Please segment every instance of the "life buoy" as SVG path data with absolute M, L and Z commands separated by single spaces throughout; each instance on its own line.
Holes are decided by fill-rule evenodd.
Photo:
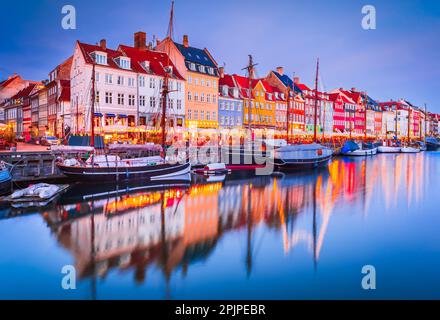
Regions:
M 319 156 L 323 155 L 323 150 L 322 149 L 318 149 L 317 152 L 317 153 Z

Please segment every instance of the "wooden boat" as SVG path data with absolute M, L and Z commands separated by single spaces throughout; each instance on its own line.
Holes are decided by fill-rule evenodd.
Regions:
M 50 185 L 41 183 L 41 184 L 34 185 L 22 190 L 18 190 L 11 195 L 2 199 L 4 200 L 2 201 L 9 202 L 12 207 L 17 208 L 21 208 L 42 207 L 46 206 L 57 198 L 64 192 L 69 188 L 69 185 Z M 37 188 L 39 188 L 40 192 L 36 191 Z
M 0 162 L 0 195 L 2 195 L 10 193 L 12 189 L 12 177 L 9 170 L 6 166 L 4 162 Z
M 185 174 L 190 172 L 190 162 L 170 164 L 160 157 L 151 157 L 128 159 L 121 160 L 118 156 L 110 155 L 101 155 L 99 156 L 93 156 L 85 163 L 73 160 L 67 160 L 57 166 L 63 174 L 77 181 L 87 181 L 92 182 L 97 180 L 102 181 L 124 182 L 132 180 L 142 180 L 151 181 L 171 178 L 171 177 Z
M 225 175 L 231 172 L 230 171 L 230 170 L 225 167 L 227 166 L 223 163 L 212 163 L 206 165 L 202 168 L 197 168 L 193 170 L 194 172 L 195 173 L 207 176 L 216 175 Z

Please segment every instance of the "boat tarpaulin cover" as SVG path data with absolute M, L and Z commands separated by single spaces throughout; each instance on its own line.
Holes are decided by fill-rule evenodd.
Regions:
M 352 152 L 358 150 L 359 148 L 358 144 L 357 144 L 353 141 L 352 140 L 347 140 L 341 150 L 342 153 Z
M 90 146 L 90 136 L 72 136 L 69 138 L 68 145 L 71 146 Z M 95 144 L 94 144 L 96 149 L 104 149 L 104 141 L 102 136 L 95 136 L 94 139 Z

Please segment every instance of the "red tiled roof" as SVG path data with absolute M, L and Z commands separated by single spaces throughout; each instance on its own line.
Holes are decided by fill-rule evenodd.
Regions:
M 236 86 L 232 75 L 225 74 L 224 77 L 220 78 L 219 81 L 219 85 L 221 86 L 225 85 L 231 88 L 234 88 Z
M 14 76 L 10 77 L 9 79 L 5 80 L 2 82 L 0 82 L 0 87 L 4 88 L 6 87 L 16 79 L 20 77 L 17 75 Z
M 131 66 L 133 70 L 140 73 L 151 74 L 151 73 L 160 76 L 165 76 L 164 67 L 169 65 L 173 67 L 173 76 L 180 80 L 184 80 L 166 53 L 156 51 L 148 50 L 143 50 L 136 48 L 124 45 L 120 45 L 119 50 L 123 52 L 125 55 L 131 59 Z M 141 63 L 147 60 L 150 64 L 150 68 L 151 72 L 147 72 L 142 66 Z
M 33 90 L 38 84 L 37 83 L 33 83 L 21 90 L 16 94 L 12 97 L 11 96 L 11 100 L 13 100 L 23 98 L 29 96 Z
M 310 91 L 312 90 L 307 86 L 304 84 L 298 83 L 296 84 L 299 89 L 303 91 L 303 90 Z
M 109 49 L 108 48 L 104 49 L 101 47 L 97 45 L 89 45 L 91 44 L 82 43 L 78 41 L 78 44 L 82 52 L 85 59 L 86 63 L 90 64 L 94 64 L 90 54 L 96 51 L 105 52 L 107 55 L 107 61 L 108 67 L 118 69 L 124 70 L 119 67 L 114 60 L 114 59 L 118 57 L 123 56 L 122 52 Z

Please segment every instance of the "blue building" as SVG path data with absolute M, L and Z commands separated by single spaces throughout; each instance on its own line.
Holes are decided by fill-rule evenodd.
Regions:
M 222 68 L 220 68 L 219 92 L 218 107 L 218 115 L 219 127 L 222 129 L 241 129 L 243 124 L 243 97 L 242 97 L 239 89 L 231 75 L 224 75 Z

